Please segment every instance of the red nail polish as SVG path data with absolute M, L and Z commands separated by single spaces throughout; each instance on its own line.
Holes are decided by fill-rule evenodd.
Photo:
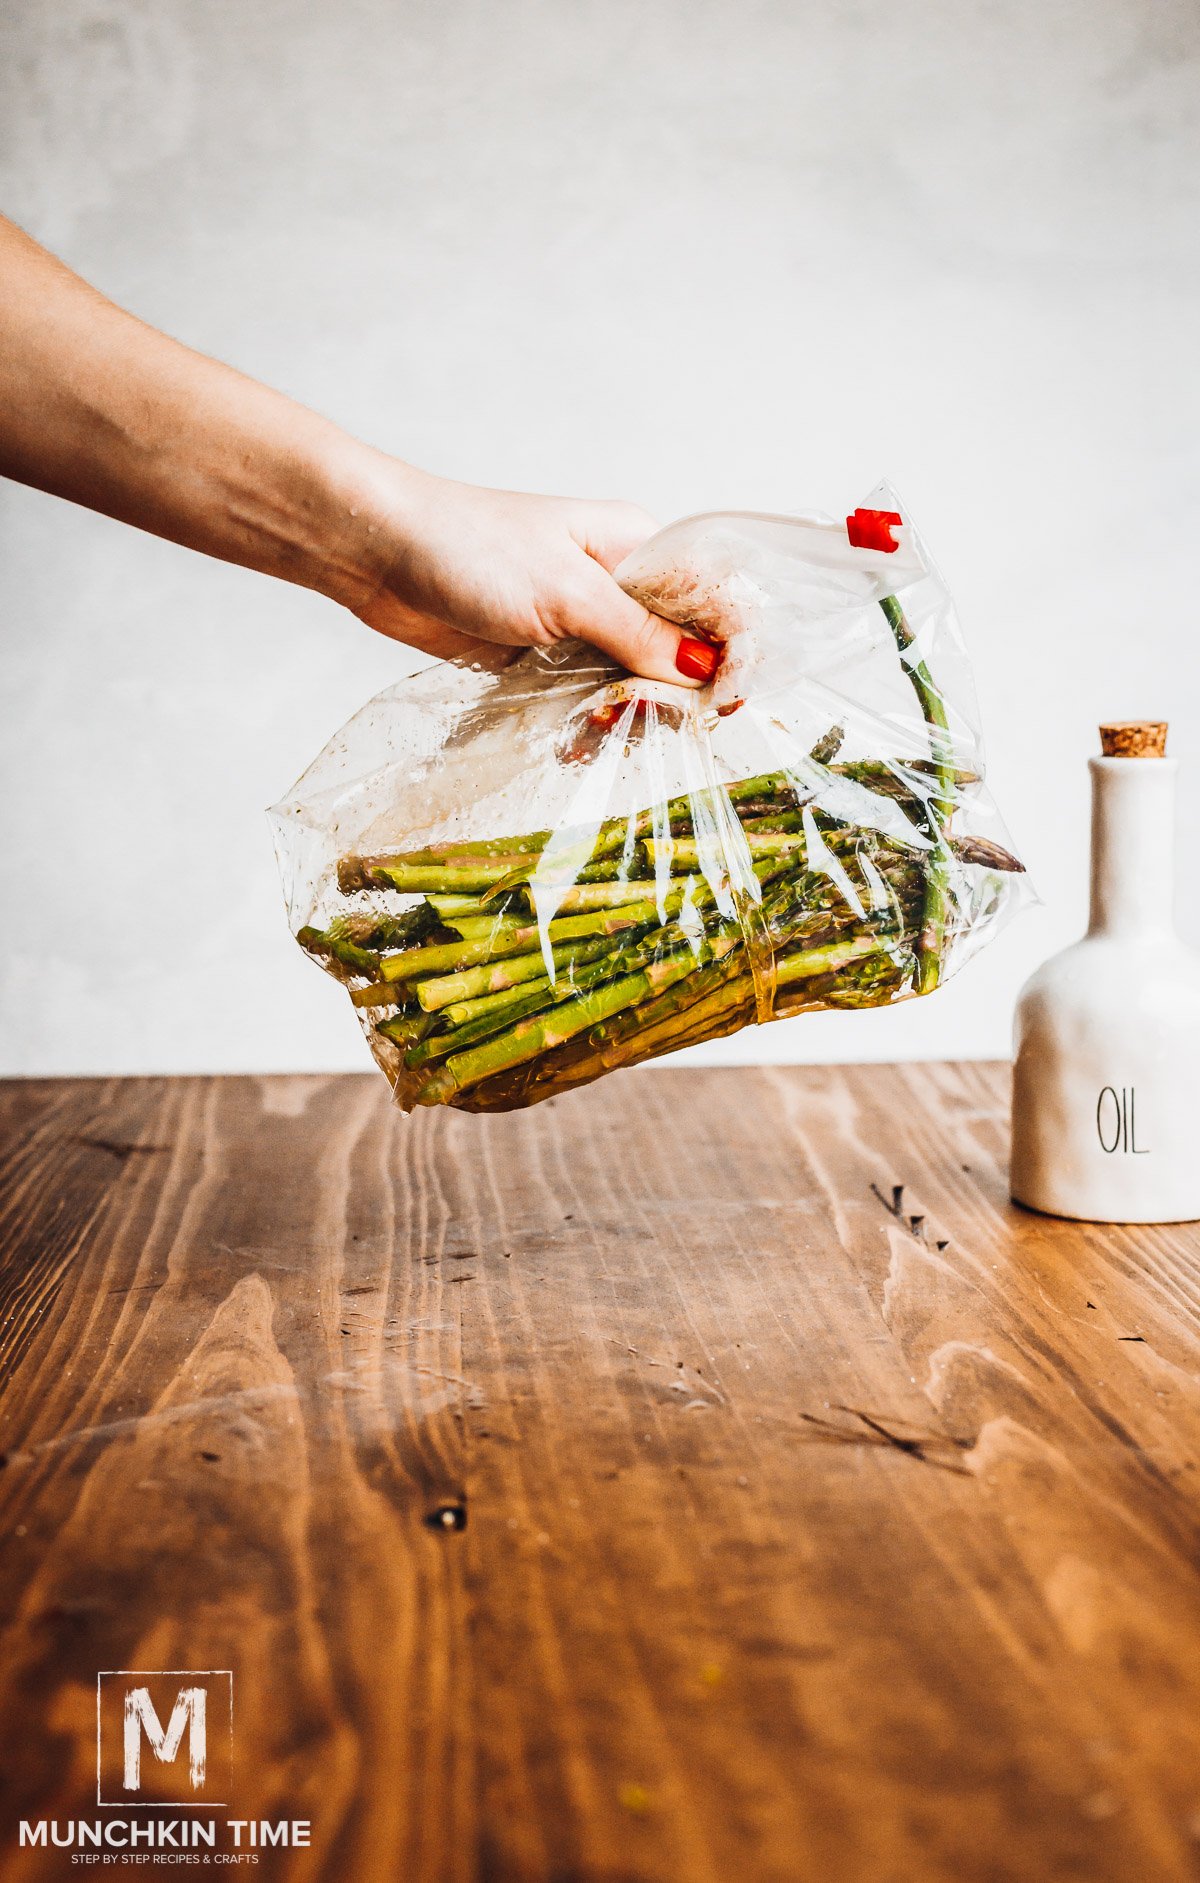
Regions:
M 680 641 L 676 652 L 675 663 L 679 671 L 686 676 L 704 683 L 711 681 L 720 663 L 721 652 L 708 641 L 684 637 Z

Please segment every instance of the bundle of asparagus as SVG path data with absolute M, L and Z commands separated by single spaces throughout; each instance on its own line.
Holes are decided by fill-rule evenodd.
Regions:
M 882 604 L 918 698 L 930 745 L 929 759 L 877 758 L 838 763 L 839 727 L 818 743 L 802 770 L 762 773 L 721 787 L 717 806 L 706 793 L 675 798 L 578 834 L 543 831 L 340 858 L 337 887 L 353 903 L 324 928 L 302 927 L 299 942 L 344 981 L 371 1029 L 372 1047 L 404 1103 L 497 1110 L 530 1103 L 626 1064 L 731 1032 L 747 1023 L 819 1007 L 868 1008 L 935 987 L 971 899 L 953 891 L 967 872 L 1021 869 L 1000 846 L 952 831 L 954 813 L 973 774 L 953 767 L 943 702 L 923 663 L 911 657 L 912 636 L 898 603 L 890 596 Z M 834 814 L 835 779 L 859 787 L 858 806 L 887 801 L 892 813 L 872 823 Z M 364 890 L 373 902 L 404 897 L 396 913 L 360 907 Z

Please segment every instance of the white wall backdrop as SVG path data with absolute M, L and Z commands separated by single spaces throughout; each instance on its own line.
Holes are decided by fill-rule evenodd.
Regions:
M 851 507 L 883 472 L 902 489 L 955 591 L 975 660 L 996 794 L 1046 901 L 941 995 L 889 1013 L 806 1018 L 723 1042 L 709 1057 L 806 1059 L 1005 1054 L 1014 992 L 1036 961 L 1079 929 L 1085 905 L 1086 757 L 1100 716 L 1169 715 L 1184 774 L 1184 831 L 1200 827 L 1200 707 L 1195 552 L 1200 514 L 1200 19 L 1192 0 L 908 0 L 257 0 L 11 0 L 0 16 L 0 205 L 110 294 L 170 332 L 284 388 L 383 446 L 438 471 L 493 484 L 635 497 L 665 518 L 706 507 Z M 4 1069 L 49 1072 L 343 1067 L 367 1062 L 345 1002 L 287 937 L 263 811 L 363 699 L 404 671 L 405 656 L 323 602 L 9 485 L 0 493 L 3 647 Z M 1196 842 L 1182 845 L 1181 913 L 1197 926 Z

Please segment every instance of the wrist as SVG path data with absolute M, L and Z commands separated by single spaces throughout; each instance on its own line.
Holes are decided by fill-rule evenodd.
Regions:
M 338 432 L 322 449 L 317 473 L 319 485 L 320 537 L 313 588 L 359 615 L 387 588 L 401 554 L 407 517 L 414 508 L 422 474 L 406 464 Z

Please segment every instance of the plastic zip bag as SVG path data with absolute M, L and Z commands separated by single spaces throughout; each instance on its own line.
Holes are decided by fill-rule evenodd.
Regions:
M 813 1009 L 874 1007 L 932 990 L 963 963 L 1022 899 L 1024 878 L 986 791 L 970 674 L 949 595 L 914 530 L 885 486 L 851 518 L 702 515 L 668 526 L 625 560 L 616 579 L 648 607 L 723 648 L 714 683 L 699 691 L 638 680 L 577 642 L 529 651 L 500 672 L 446 662 L 383 692 L 348 723 L 271 814 L 294 935 L 345 987 L 399 1105 L 448 1104 L 476 1110 L 516 1108 L 677 1048 Z

